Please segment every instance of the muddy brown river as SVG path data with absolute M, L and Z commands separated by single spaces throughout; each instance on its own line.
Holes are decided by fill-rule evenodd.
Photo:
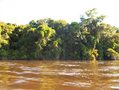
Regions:
M 35 60 L 27 61 L 19 61 L 16 60 L 12 61 L 0 61 L 0 90 L 119 90 L 119 61 L 115 60 L 115 61 L 73 61 L 33 61 Z

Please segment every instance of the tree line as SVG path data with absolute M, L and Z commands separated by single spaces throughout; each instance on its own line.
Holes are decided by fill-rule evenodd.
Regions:
M 19 25 L 8 23 L 0 22 L 0 59 L 12 59 L 10 60 L 17 59 L 41 59 L 46 60 L 44 59 L 59 60 L 90 60 L 94 59 L 99 60 L 114 60 L 119 59 L 119 28 L 110 25 L 103 22 L 105 16 L 97 14 L 96 9 L 92 9 L 87 11 L 86 11 L 85 15 L 81 16 L 79 22 L 74 22 L 68 23 L 64 20 L 54 20 L 49 18 L 47 19 L 41 19 L 36 21 L 34 20 L 30 21 L 28 24 L 24 25 Z

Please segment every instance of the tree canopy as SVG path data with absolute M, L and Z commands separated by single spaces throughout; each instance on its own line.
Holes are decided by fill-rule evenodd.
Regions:
M 0 22 L 0 59 L 50 59 L 54 60 L 58 59 L 69 60 L 90 60 L 94 59 L 101 60 L 114 60 L 119 59 L 119 28 L 117 27 L 112 26 L 103 22 L 105 16 L 101 15 L 98 15 L 95 8 L 87 11 L 84 15 L 80 17 L 80 22 L 74 22 L 68 23 L 64 20 L 54 20 L 49 18 L 45 19 L 41 19 L 36 21 L 34 20 L 30 21 L 28 24 L 24 25 L 19 25 L 8 23 Z

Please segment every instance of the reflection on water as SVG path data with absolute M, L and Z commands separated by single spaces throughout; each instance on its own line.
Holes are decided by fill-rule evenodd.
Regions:
M 0 64 L 0 90 L 119 90 L 119 61 L 94 61 L 96 62 L 90 61 L 85 62 L 75 61 L 1 61 Z

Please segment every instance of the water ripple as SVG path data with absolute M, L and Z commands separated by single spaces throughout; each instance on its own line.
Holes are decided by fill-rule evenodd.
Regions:
M 90 87 L 91 85 L 91 83 L 79 82 L 66 82 L 62 85 L 68 86 L 72 86 L 85 87 Z

